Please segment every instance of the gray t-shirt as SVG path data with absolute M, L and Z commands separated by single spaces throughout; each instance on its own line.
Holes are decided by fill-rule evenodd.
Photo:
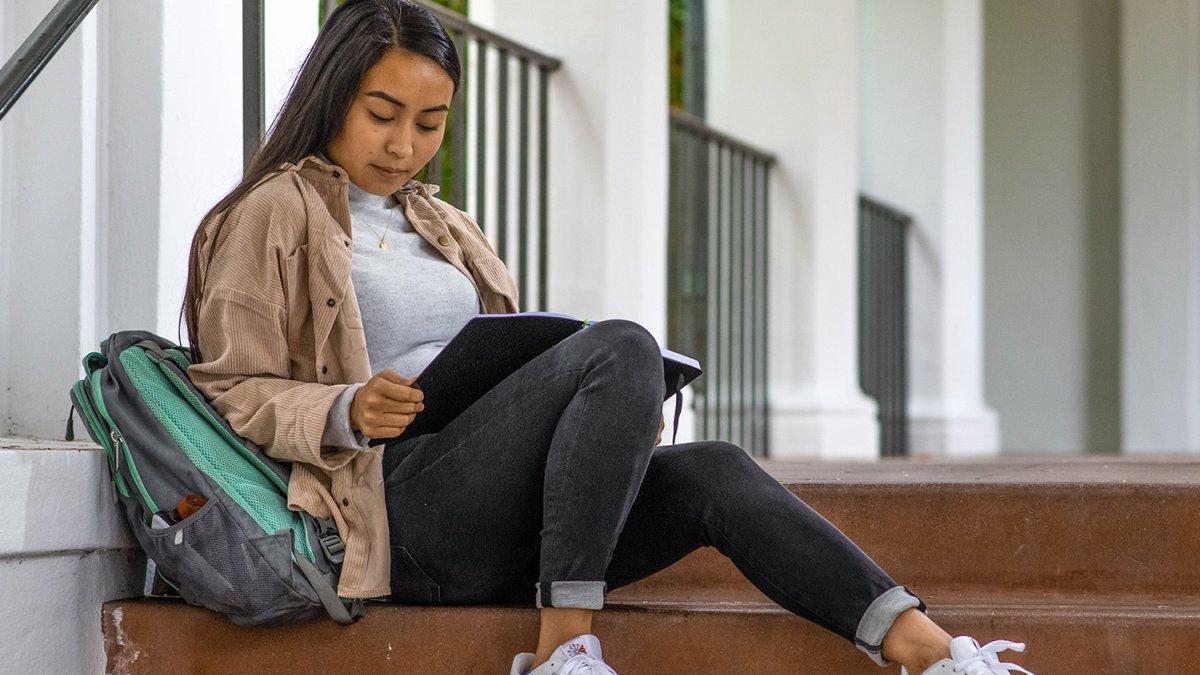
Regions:
M 351 181 L 347 184 L 353 241 L 351 271 L 352 284 L 361 312 L 372 375 L 389 368 L 407 378 L 417 375 L 446 345 L 470 318 L 483 311 L 474 283 L 413 229 L 405 215 L 402 204 L 394 195 L 380 196 L 367 192 Z M 349 406 L 356 392 L 365 382 L 346 389 L 336 400 L 329 412 L 322 445 L 367 448 L 364 435 L 349 426 Z M 389 248 L 381 250 L 379 242 L 382 237 Z

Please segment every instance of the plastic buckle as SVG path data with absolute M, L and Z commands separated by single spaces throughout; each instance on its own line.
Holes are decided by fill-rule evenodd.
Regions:
M 335 533 L 319 536 L 319 543 L 328 560 L 333 563 L 339 565 L 343 562 L 345 545 L 339 534 Z

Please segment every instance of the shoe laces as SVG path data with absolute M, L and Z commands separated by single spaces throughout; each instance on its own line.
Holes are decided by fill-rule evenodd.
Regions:
M 998 652 L 1010 649 L 1020 652 L 1025 651 L 1025 644 L 1003 640 L 995 640 L 982 646 L 975 655 L 957 662 L 953 667 L 954 672 L 970 675 L 1007 675 L 1014 671 L 1034 675 L 1031 672 L 1016 664 L 998 661 Z
M 588 653 L 579 653 L 566 660 L 558 671 L 558 675 L 618 675 L 615 671 L 602 660 Z

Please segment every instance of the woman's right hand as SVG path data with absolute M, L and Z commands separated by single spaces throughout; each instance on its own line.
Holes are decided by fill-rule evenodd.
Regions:
M 423 393 L 419 388 L 411 386 L 412 379 L 406 379 L 391 369 L 387 369 L 374 376 L 356 392 L 350 406 L 349 416 L 352 429 L 362 432 L 364 436 L 371 438 L 391 438 L 399 436 L 412 421 L 417 413 L 424 409 Z

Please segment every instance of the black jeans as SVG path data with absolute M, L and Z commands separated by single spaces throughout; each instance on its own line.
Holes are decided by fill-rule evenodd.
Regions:
M 392 600 L 412 604 L 534 603 L 536 607 L 602 608 L 606 592 L 654 574 L 701 546 L 716 546 L 762 592 L 783 607 L 848 639 L 883 666 L 879 645 L 895 617 L 910 606 L 925 611 L 924 603 L 880 569 L 859 547 L 767 473 L 740 446 L 717 439 L 654 447 L 664 396 L 661 355 L 655 337 L 637 322 L 616 319 L 601 321 L 568 337 L 509 376 L 437 433 L 386 442 L 383 461 L 392 549 Z

